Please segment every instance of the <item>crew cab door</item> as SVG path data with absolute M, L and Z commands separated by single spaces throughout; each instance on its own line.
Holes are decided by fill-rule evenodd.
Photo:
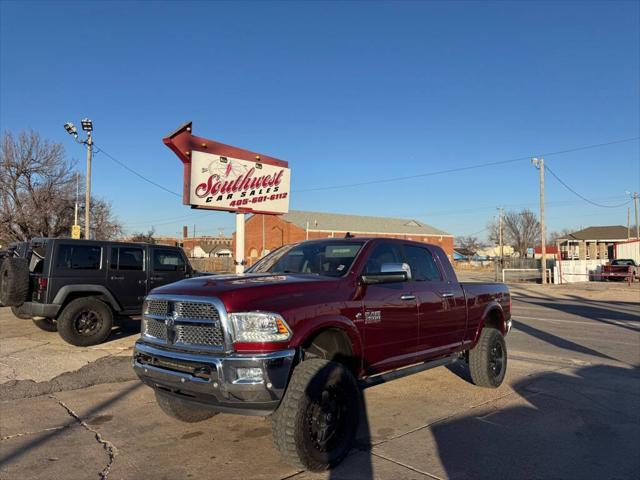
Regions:
M 364 286 L 363 307 L 361 318 L 363 322 L 365 359 L 365 369 L 370 373 L 389 368 L 396 364 L 401 365 L 410 357 L 415 354 L 418 343 L 419 328 L 418 323 L 418 311 L 416 299 L 407 281 L 398 283 L 374 284 Z M 380 273 L 382 264 L 397 263 L 403 263 L 404 259 L 400 246 L 390 242 L 383 242 L 374 247 L 366 262 L 362 273 Z
M 112 245 L 110 250 L 109 257 L 107 277 L 107 287 L 125 310 L 135 310 L 140 309 L 147 291 L 145 264 L 145 248 L 138 246 L 120 246 Z
M 151 257 L 150 262 L 151 266 L 149 280 L 150 289 L 181 280 L 185 278 L 188 274 L 186 261 L 182 253 L 176 249 L 159 246 L 150 246 Z
M 419 343 L 418 350 L 425 359 L 442 355 L 459 348 L 465 335 L 467 316 L 464 293 L 458 283 L 450 281 L 446 277 L 435 257 L 434 253 L 428 246 L 405 244 L 404 249 L 407 261 L 411 268 L 412 278 L 409 283 L 417 298 L 419 314 Z

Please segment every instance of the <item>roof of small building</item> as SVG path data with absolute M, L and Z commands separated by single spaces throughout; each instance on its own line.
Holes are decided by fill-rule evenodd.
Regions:
M 592 226 L 569 234 L 564 240 L 626 240 L 628 235 L 628 228 L 620 225 L 616 225 L 612 226 Z
M 399 218 L 366 216 L 304 211 L 292 211 L 282 215 L 283 220 L 294 224 L 301 228 L 306 229 L 308 224 L 308 230 L 379 234 L 436 235 L 451 236 L 448 233 L 417 220 Z

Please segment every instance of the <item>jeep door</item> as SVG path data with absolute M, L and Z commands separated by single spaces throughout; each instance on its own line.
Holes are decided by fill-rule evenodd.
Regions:
M 187 276 L 187 264 L 185 259 L 181 252 L 174 248 L 168 248 L 160 246 L 150 246 L 151 258 L 151 268 L 149 280 L 150 289 L 181 280 Z
M 107 278 L 107 286 L 124 310 L 139 310 L 147 292 L 147 283 L 146 285 L 147 273 L 145 270 L 145 248 L 141 246 L 122 246 L 112 245 L 110 251 Z
M 363 286 L 363 310 L 360 320 L 363 324 L 365 351 L 365 368 L 371 373 L 391 368 L 395 365 L 402 365 L 416 353 L 419 334 L 417 302 L 408 282 L 397 283 L 373 284 Z M 399 243 L 381 242 L 374 246 L 364 266 L 362 273 L 380 273 L 383 264 L 404 263 L 404 257 Z

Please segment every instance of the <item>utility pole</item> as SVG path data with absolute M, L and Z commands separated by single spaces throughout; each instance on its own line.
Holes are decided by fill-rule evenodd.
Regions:
M 93 143 L 92 136 L 92 131 L 88 129 L 86 142 L 87 148 L 87 170 L 86 181 L 85 204 L 85 239 L 90 239 L 90 213 L 91 191 L 91 176 L 92 154 L 92 147 Z M 84 119 L 82 122 L 84 127 Z
M 627 210 L 627 240 L 630 240 L 630 207 L 628 207 Z
M 68 134 L 72 135 L 77 143 L 83 144 L 87 146 L 87 162 L 86 177 L 85 200 L 85 238 L 90 239 L 90 207 L 91 185 L 91 173 L 92 151 L 93 141 L 92 136 L 93 125 L 91 119 L 85 118 L 81 120 L 82 129 L 87 133 L 87 138 L 84 140 L 79 140 L 77 128 L 71 122 L 67 122 L 64 127 Z
M 77 171 L 76 173 L 76 199 L 75 203 L 74 222 L 74 226 L 78 225 L 78 207 L 79 187 L 79 175 Z
M 544 170 L 544 158 L 540 157 L 541 158 L 532 158 L 532 164 L 539 169 L 540 175 L 540 224 L 541 246 L 541 257 L 542 283 L 543 285 L 547 283 L 546 274 L 546 249 L 545 226 L 544 196 L 544 179 L 545 175 Z
M 503 210 L 505 210 L 501 207 L 498 207 L 499 215 L 499 239 L 500 261 L 501 265 L 503 262 L 504 253 L 503 226 Z
M 637 192 L 634 192 L 633 195 L 635 213 L 636 235 L 636 239 L 640 241 L 640 227 L 638 219 L 638 206 L 639 196 Z

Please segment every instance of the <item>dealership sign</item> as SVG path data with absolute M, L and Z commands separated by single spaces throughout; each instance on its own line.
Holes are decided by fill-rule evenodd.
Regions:
M 222 210 L 236 210 L 241 209 L 265 211 L 276 213 L 288 213 L 290 186 L 290 170 L 285 167 L 271 165 L 255 161 L 249 161 L 231 157 L 195 151 L 192 155 L 189 202 L 192 206 Z
M 290 170 L 287 162 L 271 157 L 196 136 L 191 134 L 191 123 L 187 123 L 164 139 L 164 143 L 176 153 L 183 163 L 184 168 L 183 187 L 183 203 L 195 208 L 229 211 L 274 214 L 288 213 L 290 192 Z

